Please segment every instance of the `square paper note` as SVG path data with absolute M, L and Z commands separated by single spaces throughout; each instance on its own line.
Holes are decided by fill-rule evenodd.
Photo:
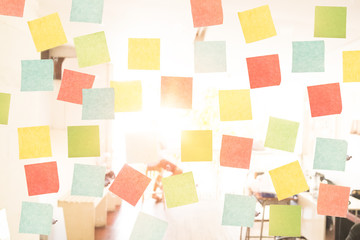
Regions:
M 182 131 L 181 138 L 181 162 L 204 161 L 212 161 L 212 130 L 190 130 L 188 131 Z
M 20 216 L 19 233 L 29 233 L 34 234 L 49 235 L 51 231 L 53 212 L 53 208 L 51 204 L 47 204 L 32 202 L 22 202 L 21 217 Z
M 315 20 L 314 37 L 335 38 L 346 38 L 346 23 L 347 7 L 337 7 L 319 6 L 315 6 Z
M 164 236 L 168 226 L 168 223 L 164 221 L 150 215 L 140 212 L 137 218 L 132 231 L 130 238 L 130 240 L 162 240 Z
M 82 120 L 86 120 L 109 119 L 114 119 L 114 88 L 94 88 L 92 89 L 83 89 L 83 101 L 82 116 Z
M 161 107 L 179 108 L 192 109 L 192 99 L 193 77 L 168 77 L 162 76 L 161 79 Z
M 141 111 L 142 107 L 142 86 L 141 81 L 128 81 L 120 82 L 110 81 L 110 87 L 114 89 L 115 99 L 115 112 L 132 112 Z
M 54 69 L 54 65 L 53 60 L 21 60 L 21 91 L 53 91 Z
M 348 187 L 339 186 L 327 184 L 320 183 L 319 192 L 317 203 L 317 213 L 321 215 L 333 216 L 346 218 L 348 210 L 348 205 L 350 192 L 350 188 Z
M 75 164 L 74 167 L 72 186 L 71 191 L 71 195 L 85 196 L 98 197 L 102 197 L 104 188 L 105 178 L 105 174 L 106 168 L 103 166 L 91 165 L 79 164 Z
M 22 17 L 23 15 L 25 0 L 0 0 L 0 15 L 14 16 L 18 17 Z M 1 235 L 0 237 L 1 239 Z
M 50 130 L 49 126 L 42 126 L 38 127 L 32 127 L 18 128 L 19 153 L 19 159 L 39 158 L 44 157 L 51 157 L 52 155 L 50 137 Z
M 360 51 L 343 51 L 343 82 L 360 82 Z
M 126 161 L 129 163 L 136 163 L 157 164 L 159 161 L 159 155 L 160 157 L 159 148 L 159 140 L 157 134 L 154 132 L 148 131 L 150 132 L 138 132 L 126 133 L 125 137 L 126 153 Z M 141 149 L 141 151 L 138 150 Z
M 301 236 L 301 206 L 297 205 L 270 205 L 269 226 L 269 235 L 272 236 L 298 237 Z
M 72 0 L 72 5 L 71 10 L 70 21 L 73 22 L 77 22 L 100 23 L 102 22 L 102 18 L 103 10 L 104 0 Z
M 293 50 L 292 61 L 292 72 L 324 72 L 325 45 L 324 41 L 297 41 L 292 43 Z
M 250 90 L 220 90 L 219 93 L 220 118 L 221 121 L 231 121 L 248 120 L 252 120 L 252 112 L 250 94 Z
M 339 83 L 330 83 L 332 84 L 327 84 L 312 86 L 307 87 L 309 99 L 311 114 L 312 117 L 316 117 L 328 115 L 339 114 L 342 112 L 342 104 L 340 87 Z
M 253 139 L 226 135 L 222 135 L 222 141 L 220 153 L 220 166 L 231 167 L 238 168 L 249 169 L 252 151 Z
M 252 196 L 246 196 L 230 194 L 225 194 L 224 208 L 223 212 L 222 221 L 222 225 L 238 226 L 245 227 L 253 227 L 254 220 L 256 211 L 255 212 L 256 204 L 256 198 Z
M 201 73 L 222 72 L 226 72 L 226 41 L 195 41 L 194 52 L 194 62 L 195 66 L 194 67 L 195 73 Z
M 0 93 L 0 124 L 2 124 L 7 125 L 8 123 L 9 114 L 10 104 L 11 95 L 6 93 Z
M 100 149 L 99 130 L 99 126 L 68 126 L 67 130 L 68 132 L 68 157 L 100 157 Z
M 160 39 L 150 39 L 132 38 L 128 38 L 128 69 L 139 70 L 160 70 Z
M 59 182 L 58 171 L 56 162 L 47 162 L 43 163 L 24 165 L 28 191 L 28 195 L 31 196 L 50 193 L 57 193 L 59 189 Z
M 345 166 L 347 154 L 347 146 L 348 146 L 347 142 L 343 140 L 323 138 L 317 138 L 316 141 L 315 156 L 313 168 L 315 169 L 330 170 L 345 171 Z
M 191 6 L 193 21 L 194 28 L 200 27 L 204 27 L 208 26 L 217 25 L 223 24 L 223 11 L 222 7 L 221 0 L 191 0 Z

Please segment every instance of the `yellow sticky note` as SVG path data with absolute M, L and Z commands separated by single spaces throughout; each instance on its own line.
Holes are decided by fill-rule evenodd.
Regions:
M 129 112 L 140 111 L 142 108 L 142 88 L 141 81 L 131 81 L 119 82 L 111 81 L 110 84 L 110 88 L 114 88 L 115 96 L 115 112 Z
M 360 82 L 360 51 L 343 51 L 343 82 Z
M 297 160 L 293 162 L 285 165 L 275 169 L 269 171 L 277 196 L 279 201 L 297 194 L 308 190 L 309 188 L 299 163 Z
M 58 13 L 54 13 L 31 21 L 28 21 L 28 25 L 34 42 L 37 50 L 39 52 L 67 43 L 67 39 L 60 20 Z
M 160 70 L 160 39 L 151 39 L 133 38 L 129 38 L 128 43 L 128 69 L 141 70 Z
M 181 162 L 204 161 L 212 161 L 212 130 L 189 130 L 187 131 L 182 131 L 181 138 Z
M 37 127 L 32 127 L 18 128 L 19 155 L 19 159 L 39 158 L 44 157 L 51 157 L 52 155 L 50 137 L 50 130 L 49 126 L 41 126 Z
M 269 6 L 265 5 L 260 7 L 241 12 L 238 12 L 238 15 L 243 32 L 245 39 L 246 43 L 250 43 L 271 37 L 276 36 L 276 32 Z
M 220 90 L 219 93 L 220 118 L 221 121 L 227 121 L 248 120 L 252 120 L 252 112 L 250 96 L 250 90 L 246 89 L 244 90 Z

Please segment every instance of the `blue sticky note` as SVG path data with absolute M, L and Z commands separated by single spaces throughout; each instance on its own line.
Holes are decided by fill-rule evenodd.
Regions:
M 21 217 L 20 216 L 19 233 L 29 233 L 36 234 L 49 235 L 51 231 L 53 213 L 53 209 L 52 205 L 48 204 L 39 203 L 33 202 L 22 202 Z
M 86 120 L 107 119 L 114 119 L 114 88 L 95 88 L 93 89 L 83 89 L 83 101 L 82 116 L 82 120 Z
M 73 179 L 71 191 L 71 195 L 101 197 L 103 196 L 104 185 L 105 179 L 105 174 L 106 168 L 103 166 L 91 165 L 79 164 L 75 164 L 74 166 Z
M 100 23 L 102 22 L 104 0 L 72 0 L 72 5 L 70 19 L 71 22 L 77 22 Z
M 164 221 L 150 215 L 140 212 L 137 218 L 130 237 L 130 240 L 162 240 L 164 236 L 168 226 L 168 223 Z
M 21 91 L 53 91 L 53 81 L 54 67 L 53 60 L 21 60 Z
M 247 227 L 253 227 L 254 220 L 255 216 L 256 201 L 255 197 L 251 196 L 246 196 L 231 194 L 225 194 L 224 208 L 223 212 L 222 221 L 222 225 L 238 226 Z
M 194 48 L 194 55 L 195 73 L 201 73 L 222 72 L 226 72 L 226 41 L 196 41 Z
M 335 139 L 321 138 L 317 138 L 316 143 L 314 160 L 313 169 L 332 170 L 343 171 L 345 170 L 345 166 L 347 154 L 347 149 L 348 145 L 346 141 L 342 140 Z
M 325 52 L 325 45 L 324 41 L 297 41 L 292 43 L 293 48 L 292 65 L 292 72 L 324 72 L 325 70 L 324 66 Z

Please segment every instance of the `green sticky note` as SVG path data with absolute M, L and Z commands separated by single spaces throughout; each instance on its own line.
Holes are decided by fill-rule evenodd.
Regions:
M 73 22 L 77 22 L 100 23 L 102 22 L 102 18 L 103 10 L 104 0 L 72 0 L 72 5 L 71 10 L 70 21 Z
M 53 83 L 54 65 L 53 60 L 21 60 L 21 91 L 53 91 Z
M 347 146 L 348 146 L 347 142 L 343 140 L 323 138 L 316 138 L 316 144 L 314 162 L 313 169 L 332 170 L 343 171 L 345 170 L 345 166 L 347 154 Z
M 82 120 L 86 120 L 109 119 L 114 119 L 114 88 L 94 88 L 92 89 L 83 89 L 82 92 L 83 99 L 82 114 Z
M 85 67 L 96 65 L 104 63 L 110 62 L 110 57 L 104 31 L 86 35 L 85 35 L 74 38 L 74 42 L 77 56 L 78 60 L 78 64 L 80 68 Z
M 269 235 L 272 236 L 297 237 L 301 237 L 301 206 L 297 205 L 270 205 L 269 226 Z
M 9 114 L 10 104 L 11 95 L 6 93 L 0 93 L 0 124 L 2 124 L 7 125 L 8 123 Z
M 48 204 L 39 203 L 33 202 L 22 202 L 22 206 L 20 219 L 19 230 L 20 233 L 28 233 L 45 235 L 49 235 L 51 231 L 53 213 L 53 209 L 52 205 Z
M 71 191 L 71 195 L 101 197 L 103 196 L 104 185 L 105 179 L 105 174 L 106 168 L 103 166 L 89 165 L 79 164 L 75 164 L 74 166 L 73 179 Z
M 294 152 L 299 124 L 300 123 L 292 121 L 271 117 L 270 116 L 266 138 L 264 146 L 267 147 L 276 149 L 290 152 Z
M 164 236 L 168 226 L 168 223 L 162 220 L 147 214 L 140 212 L 137 218 L 130 237 L 130 240 L 162 240 Z
M 230 194 L 225 194 L 224 208 L 223 212 L 222 221 L 222 225 L 240 226 L 245 227 L 253 227 L 255 215 L 256 202 L 256 198 L 252 196 L 246 196 Z
M 325 45 L 324 41 L 297 41 L 292 43 L 293 48 L 292 65 L 292 72 L 324 72 Z
M 319 6 L 315 6 L 315 22 L 314 37 L 335 38 L 346 38 L 346 23 L 347 7 L 339 7 Z
M 196 41 L 194 48 L 194 61 L 195 73 L 201 73 L 222 72 L 226 72 L 226 41 Z
M 68 132 L 68 157 L 100 157 L 100 149 L 99 130 L 99 126 L 68 126 L 67 130 Z

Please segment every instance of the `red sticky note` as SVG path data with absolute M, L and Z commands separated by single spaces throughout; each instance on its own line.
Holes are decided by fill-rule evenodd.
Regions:
M 338 114 L 342 113 L 342 103 L 341 96 L 340 87 L 339 83 L 330 83 L 332 84 L 327 84 L 312 86 L 307 86 L 311 112 L 311 116 L 314 117 L 329 115 Z
M 54 162 L 50 162 L 34 164 L 24 165 L 27 184 L 28 191 L 28 195 L 31 196 L 43 194 L 54 193 L 58 192 L 59 188 L 59 180 L 58 175 L 57 164 L 54 160 Z
M 346 187 L 320 183 L 319 192 L 317 203 L 317 213 L 321 215 L 333 216 L 340 217 L 346 217 L 348 210 L 348 204 L 350 192 L 350 187 Z
M 275 55 L 270 55 L 246 58 L 247 63 L 250 85 L 250 89 L 257 88 L 266 87 L 280 85 L 281 81 L 281 75 L 279 62 L 279 58 L 278 54 L 273 54 Z
M 23 17 L 24 6 L 25 4 L 25 0 L 0 0 L 0 15 L 6 15 L 10 16 Z
M 138 171 L 129 166 L 130 165 L 125 164 L 118 174 L 114 181 L 110 187 L 109 190 L 118 196 L 132 205 L 135 206 L 149 184 L 151 179 L 146 176 Z
M 194 27 L 201 27 L 224 24 L 223 23 L 223 12 L 221 0 L 190 0 Z
M 250 162 L 251 158 L 253 139 L 233 136 L 223 135 L 222 138 L 222 142 L 220 154 L 220 164 L 221 166 L 238 168 L 249 169 Z
M 71 103 L 82 104 L 82 89 L 88 89 L 92 88 L 94 80 L 95 80 L 95 75 L 92 75 L 74 71 L 65 69 L 63 73 L 63 76 L 59 92 L 57 99 L 58 100 L 69 102 Z
M 192 95 L 193 77 L 167 77 L 163 76 L 161 79 L 161 106 L 164 107 L 181 108 L 192 109 Z

